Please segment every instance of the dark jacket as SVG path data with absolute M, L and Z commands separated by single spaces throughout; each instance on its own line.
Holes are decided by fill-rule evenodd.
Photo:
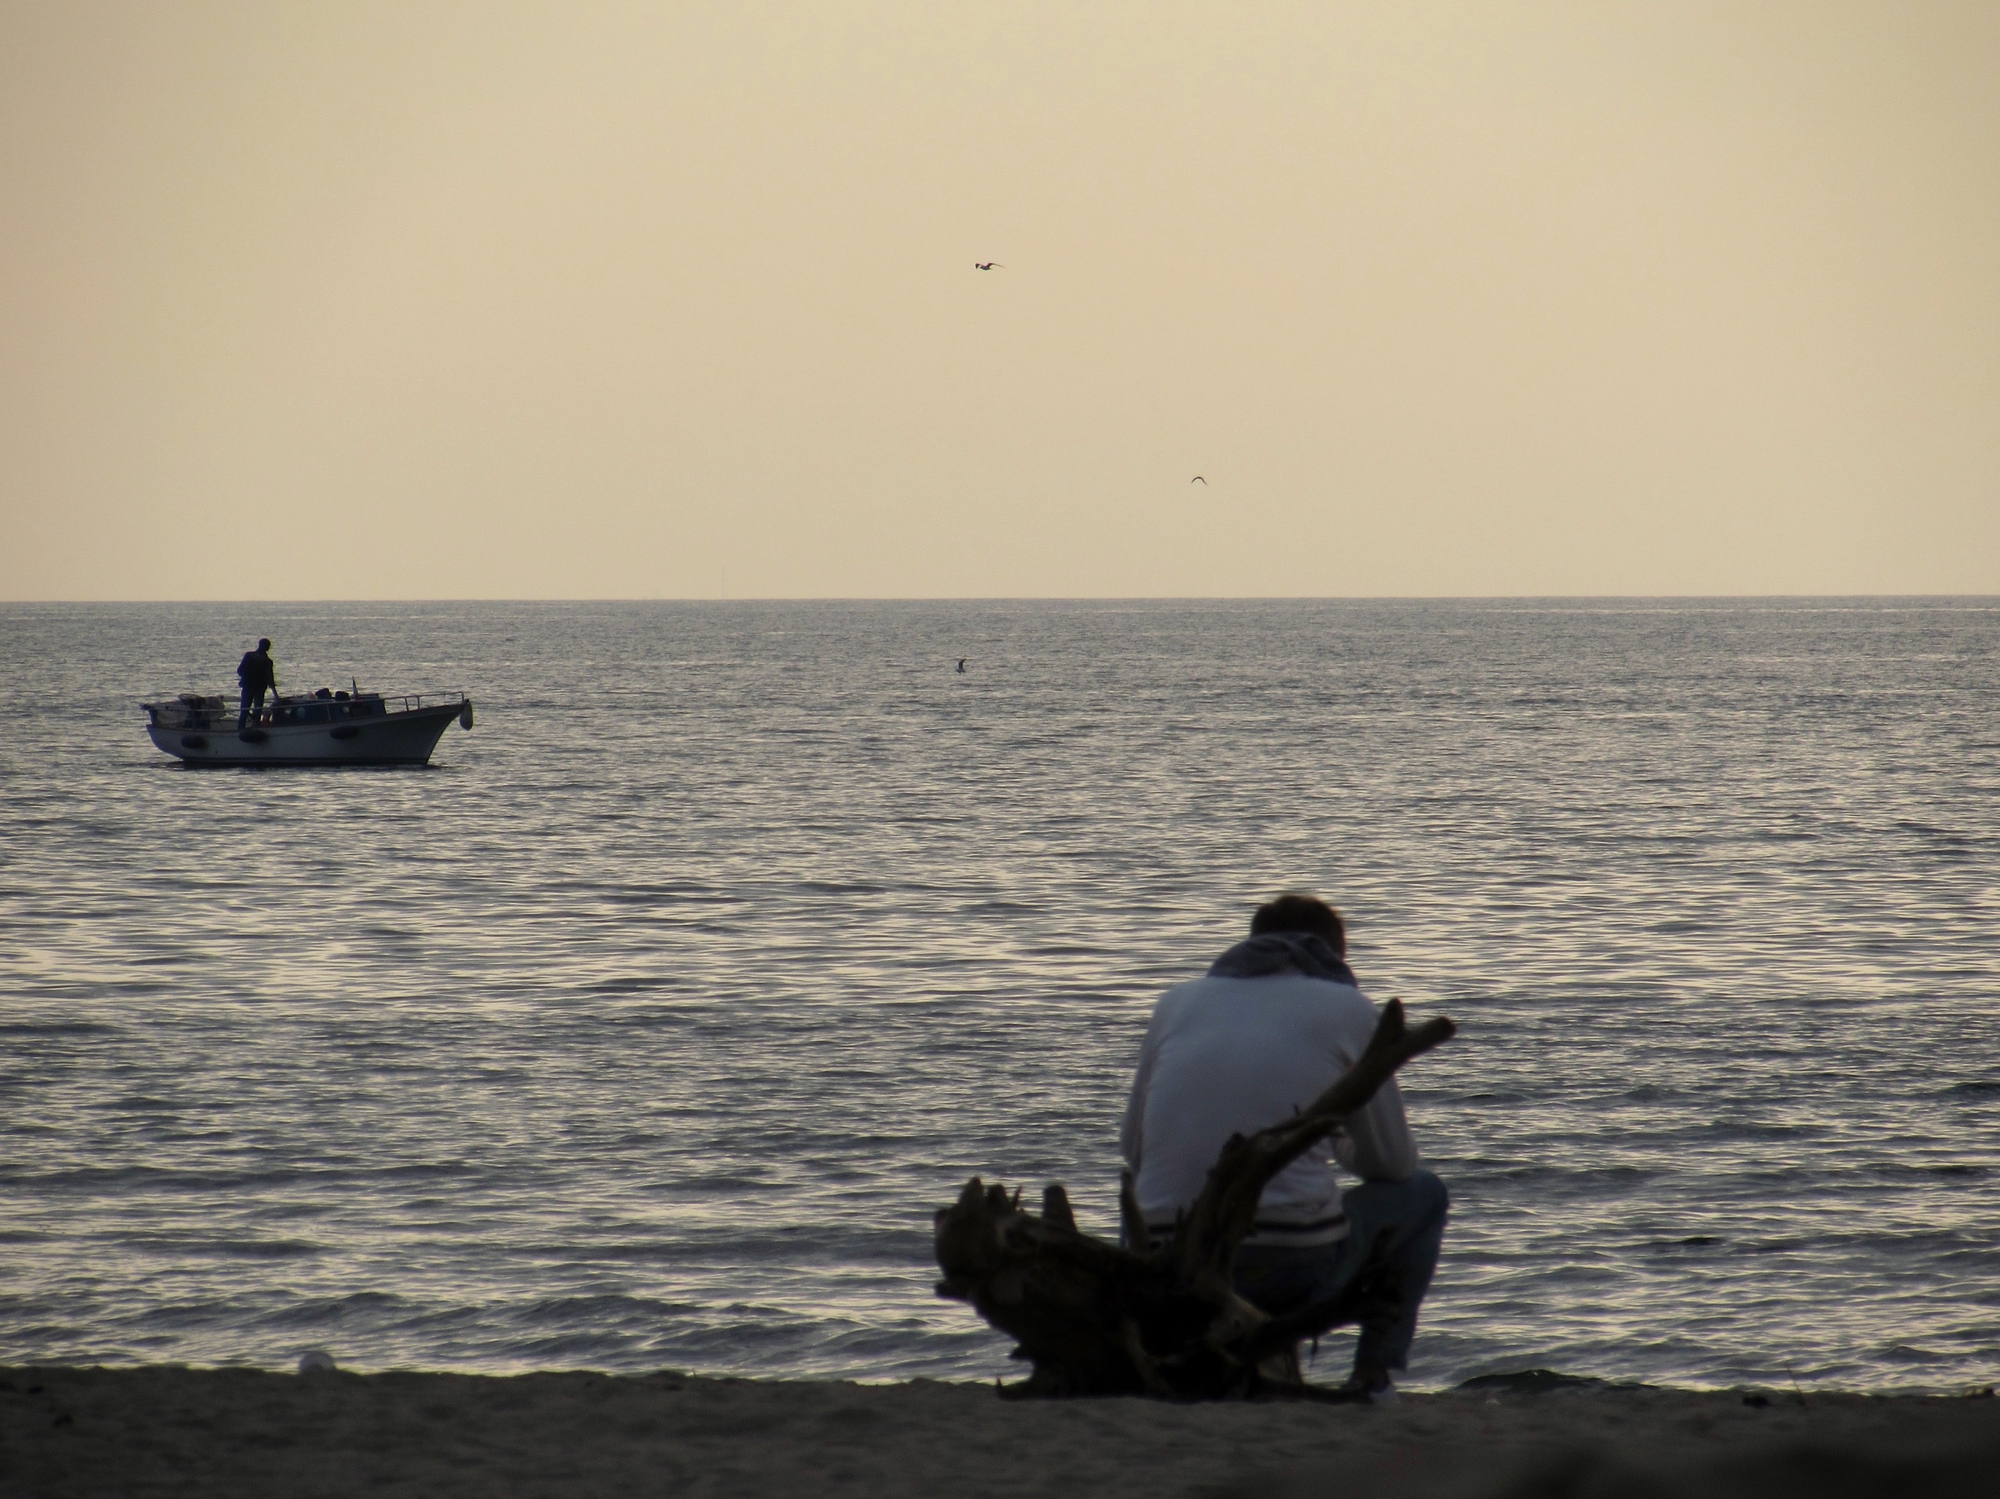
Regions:
M 256 694 L 259 690 L 275 689 L 275 670 L 273 660 L 267 652 L 251 651 L 244 654 L 237 671 L 242 688 L 246 693 Z

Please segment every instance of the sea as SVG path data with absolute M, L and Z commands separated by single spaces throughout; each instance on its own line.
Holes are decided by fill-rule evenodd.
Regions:
M 749 1377 L 984 1380 L 1017 1372 L 1007 1341 L 934 1289 L 931 1217 L 967 1180 L 1067 1184 L 1085 1228 L 1114 1233 L 1118 1129 L 1150 1004 L 1241 936 L 1258 901 L 1297 888 L 1341 907 L 1363 989 L 1460 1027 L 1403 1075 L 1415 1135 L 1455 1206 L 1407 1384 L 1424 1389 L 1523 1368 L 1679 1386 L 1954 1390 L 2000 1377 L 2000 599 L 1898 599 L 0 605 L 0 1169 L 0 1362 L 288 1367 L 313 1348 L 356 1370 L 678 1369 Z M 464 690 L 477 708 L 424 769 L 187 771 L 148 743 L 141 700 L 234 689 L 235 660 L 268 635 L 285 689 Z M 1321 1343 L 1314 1377 L 1344 1376 L 1345 1334 Z

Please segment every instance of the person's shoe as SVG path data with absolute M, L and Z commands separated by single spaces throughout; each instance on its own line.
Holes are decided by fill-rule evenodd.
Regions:
M 1380 1407 L 1398 1406 L 1400 1401 L 1391 1376 L 1386 1370 L 1373 1369 L 1365 1370 L 1357 1369 L 1341 1389 L 1354 1402 Z

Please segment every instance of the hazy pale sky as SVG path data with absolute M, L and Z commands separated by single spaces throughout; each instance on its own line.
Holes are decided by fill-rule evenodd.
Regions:
M 193 3 L 0 0 L 0 597 L 67 598 L 1360 595 L 2000 592 L 2000 4 L 1794 2 L 987 4 Z

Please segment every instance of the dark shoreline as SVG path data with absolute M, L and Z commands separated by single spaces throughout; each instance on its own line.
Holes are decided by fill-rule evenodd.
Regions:
M 685 1375 L 352 1373 L 293 1374 L 167 1366 L 132 1368 L 0 1367 L 0 1495 L 467 1495 L 1011 1494 L 1277 1496 L 1356 1493 L 1387 1499 L 1552 1495 L 1854 1496 L 1990 1494 L 2000 1473 L 2000 1400 L 1992 1397 L 1679 1390 L 1546 1381 L 1539 1388 L 1487 1386 L 1408 1396 L 1393 1410 L 1297 1403 L 1199 1407 L 1132 1399 L 1002 1402 L 989 1386 L 921 1381 L 892 1385 L 712 1378 Z

